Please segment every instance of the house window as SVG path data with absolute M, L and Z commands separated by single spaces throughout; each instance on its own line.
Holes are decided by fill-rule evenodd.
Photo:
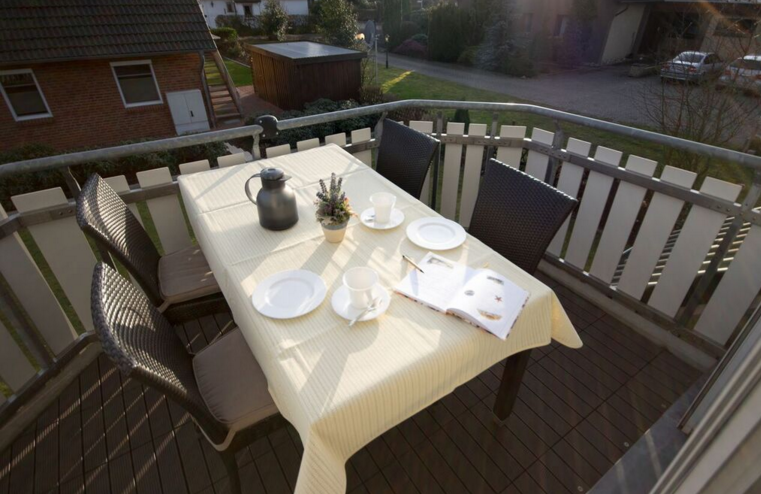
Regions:
M 244 16 L 247 17 L 251 17 L 253 16 L 252 9 L 251 5 L 244 5 Z
M 756 31 L 757 19 L 745 18 L 727 18 L 725 19 L 720 19 L 714 31 L 715 36 L 726 37 L 749 37 Z
M 125 107 L 132 107 L 159 104 L 163 103 L 160 93 L 151 62 L 147 60 L 141 61 L 119 62 L 110 63 Z
M 226 5 L 226 12 L 229 13 L 235 13 L 235 6 L 233 2 L 227 2 Z
M 522 21 L 522 26 L 524 35 L 525 34 L 530 34 L 532 33 L 533 21 L 533 14 L 531 13 L 525 13 L 527 14 L 523 14 Z
M 565 15 L 558 15 L 557 18 L 554 31 L 554 36 L 559 37 L 563 37 L 567 30 L 569 22 L 569 16 Z
M 15 120 L 18 121 L 47 117 L 51 117 L 52 114 L 31 68 L 19 70 L 0 71 L 0 90 Z

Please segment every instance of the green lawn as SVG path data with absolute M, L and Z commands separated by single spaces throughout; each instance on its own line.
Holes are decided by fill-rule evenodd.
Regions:
M 225 59 L 225 64 L 232 78 L 235 86 L 243 86 L 252 85 L 252 73 L 250 68 L 233 61 Z
M 378 82 L 384 91 L 392 93 L 400 99 L 464 100 L 469 101 L 528 103 L 532 102 L 489 91 L 473 88 L 423 75 L 415 72 L 400 69 L 379 67 Z M 626 155 L 633 154 L 659 162 L 659 166 L 663 167 L 664 147 L 639 140 L 592 129 L 576 125 L 563 123 L 563 130 L 567 138 L 572 137 L 621 151 Z M 549 118 L 514 112 L 500 112 L 499 117 L 500 125 L 526 125 L 529 135 L 532 127 L 537 127 L 554 132 L 554 124 Z M 709 175 L 726 181 L 749 184 L 752 178 L 752 171 L 731 163 L 716 163 L 711 168 Z M 472 112 L 470 116 L 471 122 L 491 124 L 491 115 L 487 112 Z M 455 111 L 448 111 L 447 115 L 450 119 Z

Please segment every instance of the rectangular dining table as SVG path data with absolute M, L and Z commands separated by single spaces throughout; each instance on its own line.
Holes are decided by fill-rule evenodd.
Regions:
M 346 492 L 346 461 L 370 441 L 448 394 L 504 358 L 508 359 L 494 413 L 504 419 L 511 409 L 531 348 L 547 345 L 553 340 L 574 349 L 582 343 L 553 290 L 471 236 L 458 248 L 438 253 L 448 259 L 478 268 L 486 264 L 531 293 L 527 303 L 507 339 L 503 341 L 460 320 L 435 311 L 394 293 L 388 311 L 378 318 L 348 327 L 347 321 L 333 311 L 329 298 L 341 285 L 343 272 L 355 266 L 368 266 L 378 272 L 381 285 L 390 291 L 412 269 L 401 254 L 419 260 L 428 252 L 406 239 L 405 228 L 415 219 L 439 215 L 339 147 L 333 144 L 293 154 L 179 177 L 180 190 L 197 239 L 230 306 L 235 321 L 266 376 L 270 393 L 283 416 L 296 428 L 303 442 L 304 451 L 295 492 L 313 494 Z M 405 219 L 401 226 L 387 231 L 372 230 L 352 218 L 343 243 L 327 243 L 314 216 L 314 197 L 319 188 L 318 180 L 329 178 L 332 172 L 343 178 L 343 186 L 356 213 L 370 207 L 369 196 L 382 190 L 395 194 Z M 297 318 L 285 320 L 270 319 L 257 312 L 250 301 L 257 284 L 277 272 L 301 268 L 318 274 L 328 286 L 328 296 L 316 310 Z M 288 183 L 296 192 L 300 221 L 286 231 L 268 231 L 259 225 L 256 205 L 249 202 L 244 192 L 244 181 L 265 167 L 278 167 L 293 177 Z M 252 191 L 259 190 L 259 179 L 253 179 Z

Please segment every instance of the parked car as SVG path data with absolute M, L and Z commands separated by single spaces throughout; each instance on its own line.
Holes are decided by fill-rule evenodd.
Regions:
M 662 81 L 669 79 L 690 82 L 698 82 L 719 76 L 723 67 L 723 63 L 719 56 L 713 53 L 689 51 L 680 54 L 670 61 L 662 64 L 660 76 Z
M 761 93 L 761 55 L 748 55 L 739 58 L 726 67 L 718 82 L 719 86 L 736 88 Z

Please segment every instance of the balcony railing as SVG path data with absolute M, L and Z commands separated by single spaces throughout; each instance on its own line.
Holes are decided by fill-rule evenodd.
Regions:
M 582 284 L 611 306 L 611 312 L 666 346 L 690 344 L 711 357 L 719 357 L 731 342 L 738 327 L 756 305 L 761 287 L 761 214 L 753 209 L 761 194 L 761 157 L 536 106 L 520 104 L 409 100 L 281 121 L 266 116 L 251 126 L 17 162 L 0 166 L 0 180 L 14 174 L 60 169 L 66 176 L 71 197 L 80 189 L 70 170 L 85 163 L 244 137 L 253 137 L 252 156 L 261 160 L 259 143 L 280 131 L 368 115 L 425 107 L 436 116 L 430 121 L 409 121 L 410 127 L 436 136 L 443 143 L 420 198 L 442 214 L 468 227 L 479 188 L 483 161 L 492 157 L 523 170 L 578 198 L 581 204 L 551 244 L 540 269 L 552 277 Z M 23 405 L 25 397 L 34 393 L 93 341 L 89 301 L 91 272 L 98 256 L 76 225 L 74 201 L 59 187 L 12 197 L 16 211 L 0 213 L 0 376 L 10 395 L 0 394 L 0 424 Z M 598 145 L 590 157 L 593 144 L 564 135 L 563 124 L 572 124 L 668 147 L 753 169 L 753 182 L 738 203 L 743 186 L 708 177 L 694 190 L 697 174 L 639 157 Z M 138 183 L 130 185 L 123 175 L 107 179 L 136 213 L 138 203 L 143 203 L 166 253 L 192 244 L 192 233 L 186 226 L 176 181 L 167 167 L 137 173 Z M 341 146 L 369 165 L 382 137 L 383 117 L 375 127 L 263 149 L 267 159 L 331 143 Z M 555 132 L 516 125 L 498 125 L 501 112 L 543 116 L 552 120 Z M 492 124 L 448 122 L 444 129 L 444 111 L 455 109 L 491 112 Z M 210 168 L 208 162 L 180 168 L 184 174 Z

